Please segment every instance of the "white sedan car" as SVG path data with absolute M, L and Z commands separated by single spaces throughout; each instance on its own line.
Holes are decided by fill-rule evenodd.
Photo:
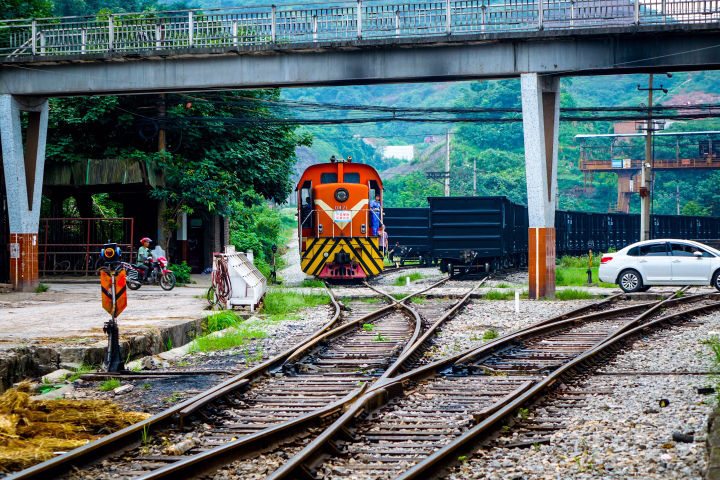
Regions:
M 658 239 L 634 243 L 614 253 L 610 253 L 602 255 L 598 275 L 601 282 L 616 283 L 626 292 L 646 291 L 653 285 L 710 285 L 720 290 L 720 251 L 698 242 L 686 240 L 666 239 Z

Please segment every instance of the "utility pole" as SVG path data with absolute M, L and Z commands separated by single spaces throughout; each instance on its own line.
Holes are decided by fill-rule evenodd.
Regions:
M 160 99 L 158 103 L 158 116 L 160 120 L 159 124 L 158 135 L 158 152 L 162 152 L 166 151 L 166 135 L 165 126 L 166 110 L 165 95 L 160 93 Z
M 446 130 L 446 149 L 445 168 L 446 174 L 445 181 L 444 196 L 449 197 L 450 195 L 450 136 L 449 127 Z
M 652 127 L 653 83 L 653 74 L 649 74 L 648 102 L 648 117 L 646 130 L 645 160 L 642 164 L 641 173 L 641 186 L 640 190 L 641 204 L 641 230 L 640 241 L 650 240 L 650 212 L 649 177 L 649 173 L 648 169 L 651 163 Z
M 649 88 L 637 87 L 639 91 L 648 91 L 648 112 L 646 132 L 645 158 L 641 168 L 641 182 L 640 186 L 641 208 L 641 216 L 640 241 L 649 240 L 651 235 L 650 228 L 651 202 L 651 188 L 650 183 L 652 175 L 651 167 L 653 163 L 652 146 L 652 134 L 655 129 L 652 117 L 653 101 L 653 91 L 658 90 L 667 93 L 668 91 L 661 86 L 655 89 L 653 85 L 653 74 L 649 74 Z M 673 74 L 666 74 L 671 78 Z
M 477 196 L 477 177 L 476 162 L 477 158 L 474 158 L 473 161 L 473 196 Z

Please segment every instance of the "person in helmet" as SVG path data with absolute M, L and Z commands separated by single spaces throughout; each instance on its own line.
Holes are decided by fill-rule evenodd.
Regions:
M 140 280 L 145 281 L 150 270 L 149 262 L 153 261 L 152 260 L 152 255 L 149 246 L 152 241 L 149 237 L 145 237 L 141 239 L 141 246 L 138 250 L 138 260 L 137 267 L 142 270 L 143 274 Z

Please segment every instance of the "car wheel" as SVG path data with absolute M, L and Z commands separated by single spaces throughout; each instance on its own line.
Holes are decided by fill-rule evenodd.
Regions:
M 642 279 L 639 273 L 635 270 L 626 270 L 620 273 L 618 284 L 619 283 L 620 288 L 625 292 L 628 293 L 636 292 L 640 291 L 643 287 Z
M 712 286 L 714 286 L 719 292 L 720 290 L 720 270 L 719 270 L 714 273 L 714 274 L 712 278 Z

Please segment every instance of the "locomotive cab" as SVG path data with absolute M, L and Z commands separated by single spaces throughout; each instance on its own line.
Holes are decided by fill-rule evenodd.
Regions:
M 302 268 L 305 273 L 321 278 L 344 279 L 364 278 L 382 272 L 383 261 L 377 231 L 373 232 L 373 225 L 381 223 L 382 209 L 371 210 L 370 205 L 376 194 L 382 195 L 382 183 L 376 171 L 368 165 L 333 160 L 329 163 L 313 165 L 304 172 L 297 186 L 298 198 L 298 234 Z

